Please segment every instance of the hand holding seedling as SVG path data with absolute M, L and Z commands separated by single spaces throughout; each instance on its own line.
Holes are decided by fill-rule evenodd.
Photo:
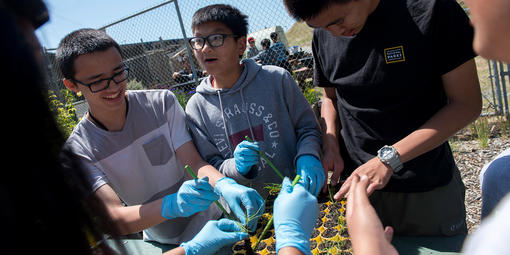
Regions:
M 161 212 L 161 216 L 167 219 L 171 219 L 179 217 L 186 217 L 206 209 L 209 207 L 211 203 L 219 199 L 219 196 L 215 193 L 213 187 L 209 184 L 207 176 L 200 179 L 185 181 L 176 193 L 165 196 L 162 203 Z
M 191 241 L 182 243 L 181 245 L 184 249 L 186 255 L 193 255 L 198 254 L 202 255 L 207 254 L 213 254 L 224 246 L 233 244 L 241 240 L 248 238 L 248 233 L 244 232 L 243 231 L 237 222 L 227 219 L 223 219 L 216 221 L 209 221 L 195 237 Z
M 257 151 L 257 152 L 270 166 L 278 176 L 282 178 L 283 181 L 284 177 L 281 173 L 274 165 L 269 159 L 262 151 L 258 150 Z M 246 141 L 254 143 L 253 142 L 248 136 L 245 136 Z
M 285 178 L 282 184 L 282 188 L 274 203 L 274 214 L 273 212 L 277 252 L 281 248 L 289 246 L 295 247 L 305 254 L 310 254 L 310 247 L 309 240 L 314 228 L 318 215 L 318 206 L 316 197 L 307 191 L 300 181 L 293 187 L 288 178 Z
M 318 195 L 325 181 L 325 173 L 321 163 L 318 158 L 312 155 L 302 155 L 297 159 L 296 166 L 296 170 L 297 174 L 301 175 L 301 179 L 300 181 L 304 186 L 306 190 L 307 190 L 315 196 Z
M 255 230 L 258 220 L 264 211 L 265 202 L 263 198 L 259 195 L 257 191 L 253 189 L 239 184 L 232 179 L 227 177 L 223 177 L 216 181 L 215 187 L 215 191 L 220 194 L 226 201 L 234 213 L 239 219 L 241 223 L 247 225 L 247 228 L 252 231 Z M 243 206 L 246 210 L 246 214 L 243 208 Z
M 258 154 L 259 148 L 258 143 L 245 140 L 236 146 L 233 155 L 234 155 L 235 165 L 238 172 L 244 176 L 246 176 L 250 171 L 252 167 L 258 164 L 260 157 L 259 152 Z

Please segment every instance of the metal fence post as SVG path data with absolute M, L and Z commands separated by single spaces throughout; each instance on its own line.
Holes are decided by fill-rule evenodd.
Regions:
M 509 74 L 508 64 L 507 66 L 507 70 L 505 73 L 504 68 L 504 64 L 500 60 L 499 64 L 500 68 L 502 91 L 504 103 L 505 111 L 504 113 L 506 117 L 507 116 L 509 115 L 508 101 L 508 97 L 506 87 L 506 82 L 505 75 L 508 76 Z
M 174 4 L 176 9 L 176 11 L 181 29 L 184 41 L 184 45 L 186 48 L 190 65 L 194 79 L 195 83 L 195 87 L 199 85 L 199 82 L 197 73 L 193 59 L 192 54 L 193 54 L 188 43 L 188 41 L 183 23 L 182 17 L 180 11 L 178 3 L 178 0 L 174 0 Z
M 501 93 L 500 82 L 500 77 L 498 67 L 498 62 L 494 60 L 492 60 L 496 88 L 496 95 L 498 103 L 498 105 L 497 103 L 498 109 L 496 109 L 496 113 L 499 115 L 503 113 L 502 97 Z
M 493 81 L 494 76 L 491 65 L 491 61 L 489 60 L 487 60 L 488 65 L 489 69 L 489 76 L 488 78 L 490 79 L 491 89 L 492 94 L 493 106 L 496 106 L 496 100 L 494 86 L 494 79 Z M 497 111 L 497 109 L 494 110 Z

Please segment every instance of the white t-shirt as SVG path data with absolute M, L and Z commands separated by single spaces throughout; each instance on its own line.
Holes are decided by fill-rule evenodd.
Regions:
M 483 220 L 478 228 L 471 234 L 467 237 L 463 247 L 462 254 L 474 254 L 472 255 L 486 254 L 497 255 L 510 254 L 509 238 L 510 234 L 510 194 L 504 197 L 498 204 L 497 209 L 490 216 Z
M 85 171 L 93 192 L 105 184 L 109 184 L 126 205 L 133 205 L 144 204 L 161 198 L 168 194 L 175 193 L 184 181 L 190 179 L 174 152 L 183 144 L 192 140 L 185 125 L 185 115 L 174 94 L 167 90 L 127 91 L 128 111 L 125 125 L 121 131 L 110 132 L 102 129 L 86 118 L 82 119 L 66 142 L 66 146 L 70 146 L 74 152 L 84 161 Z M 144 240 L 155 241 L 162 243 L 178 244 L 192 239 L 200 230 L 208 220 L 220 218 L 221 213 L 214 205 L 207 210 L 185 218 L 178 218 L 166 221 L 143 231 Z

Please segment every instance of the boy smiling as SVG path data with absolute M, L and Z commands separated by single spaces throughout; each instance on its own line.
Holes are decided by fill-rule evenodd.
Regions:
M 90 182 L 92 195 L 97 196 L 105 205 L 107 211 L 113 222 L 122 234 L 136 233 L 143 230 L 145 240 L 171 244 L 179 244 L 194 237 L 209 219 L 219 219 L 221 212 L 215 207 L 208 206 L 221 195 L 241 221 L 245 223 L 245 214 L 241 208 L 245 207 L 249 217 L 256 215 L 256 211 L 263 206 L 263 201 L 256 191 L 238 184 L 225 177 L 200 157 L 186 128 L 184 112 L 173 94 L 167 90 L 154 90 L 126 91 L 126 85 L 130 69 L 123 63 L 122 52 L 118 44 L 103 31 L 91 29 L 80 29 L 66 36 L 59 45 L 56 56 L 66 87 L 75 93 L 82 92 L 91 109 L 76 127 L 66 142 L 65 149 L 70 150 L 82 161 L 86 176 Z M 189 165 L 198 172 L 199 180 L 186 181 L 189 177 L 182 165 Z M 248 227 L 256 225 L 257 220 L 253 220 Z
M 324 182 L 325 177 L 320 161 L 320 131 L 319 126 L 310 106 L 298 88 L 290 73 L 279 67 L 258 65 L 251 59 L 244 59 L 240 64 L 239 60 L 246 48 L 247 17 L 238 10 L 228 5 L 209 5 L 198 10 L 193 16 L 192 29 L 194 37 L 190 39 L 190 44 L 199 62 L 210 75 L 197 88 L 197 92 L 188 102 L 186 109 L 189 126 L 200 153 L 206 160 L 226 176 L 231 177 L 243 184 L 252 186 L 260 193 L 267 193 L 262 187 L 267 183 L 280 183 L 281 179 L 270 167 L 267 162 L 259 157 L 258 150 L 262 151 L 284 175 L 292 178 L 297 174 L 301 174 L 303 184 L 313 194 L 317 195 Z M 244 136 L 249 136 L 254 142 L 245 141 Z

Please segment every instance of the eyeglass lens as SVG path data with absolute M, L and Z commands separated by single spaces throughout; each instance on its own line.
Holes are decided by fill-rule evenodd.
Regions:
M 112 80 L 117 84 L 118 84 L 124 81 L 128 78 L 129 71 L 128 70 L 130 69 L 124 69 L 124 70 L 116 74 L 110 78 L 101 80 L 102 81 L 95 82 L 90 84 L 90 88 L 92 92 L 96 92 L 107 89 L 109 87 L 110 83 Z
M 213 47 L 219 47 L 223 45 L 225 36 L 227 35 L 218 34 L 214 34 L 206 37 L 195 37 L 190 39 L 191 46 L 195 49 L 199 50 L 203 48 L 205 44 L 206 40 L 210 46 Z

